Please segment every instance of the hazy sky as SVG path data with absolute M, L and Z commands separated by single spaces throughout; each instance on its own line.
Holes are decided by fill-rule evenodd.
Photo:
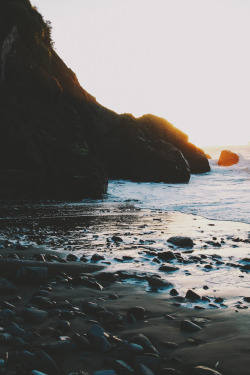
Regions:
M 98 102 L 120 113 L 128 112 L 138 116 L 149 113 L 164 117 L 189 135 L 191 141 L 200 146 L 210 145 L 245 144 L 250 141 L 250 0 L 31 0 L 32 4 L 36 5 L 46 20 L 51 20 L 56 51 L 65 62 L 77 75 L 81 85 L 96 98 Z

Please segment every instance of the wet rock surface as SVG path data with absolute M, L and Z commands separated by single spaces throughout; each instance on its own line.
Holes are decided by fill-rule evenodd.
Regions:
M 237 319 L 237 324 L 225 325 L 231 311 L 237 317 L 248 312 L 250 298 L 247 292 L 240 295 L 231 303 L 212 282 L 218 273 L 233 270 L 237 277 L 247 283 L 249 273 L 241 267 L 248 264 L 247 250 L 249 246 L 247 235 L 230 226 L 230 234 L 220 235 L 221 226 L 210 228 L 211 222 L 204 220 L 203 226 L 209 227 L 209 232 L 200 235 L 198 222 L 193 237 L 178 234 L 174 237 L 189 237 L 193 242 L 193 247 L 181 247 L 168 241 L 172 236 L 171 222 L 168 217 L 156 212 L 138 211 L 130 206 L 115 208 L 116 216 L 112 217 L 109 207 L 91 208 L 91 212 L 85 212 L 72 206 L 45 206 L 36 210 L 36 223 L 34 224 L 34 205 L 32 217 L 28 208 L 14 211 L 15 219 L 6 208 L 6 217 L 0 224 L 1 255 L 0 264 L 3 285 L 9 285 L 10 289 L 2 289 L 0 301 L 0 366 L 6 375 L 28 375 L 36 371 L 47 375 L 92 374 L 170 374 L 230 374 L 232 355 L 228 355 L 235 346 L 230 340 L 238 340 L 236 347 L 246 342 L 247 329 L 242 329 L 241 321 Z M 245 254 L 225 256 L 224 247 L 232 249 L 236 243 L 244 247 Z M 241 374 L 247 375 L 247 358 L 240 357 Z M 194 273 L 196 283 L 182 286 L 179 280 L 191 280 Z M 221 335 L 228 348 L 222 350 Z M 93 254 L 100 255 L 102 259 L 92 260 Z M 150 293 L 138 292 L 138 285 Z M 197 282 L 197 275 L 202 275 L 202 283 Z M 212 242 L 221 242 L 221 247 L 214 246 Z M 243 341 L 239 339 L 239 333 L 245 335 Z M 123 241 L 113 240 L 114 236 L 119 237 Z M 189 220 L 194 226 L 197 220 Z M 190 226 L 185 229 L 191 233 Z

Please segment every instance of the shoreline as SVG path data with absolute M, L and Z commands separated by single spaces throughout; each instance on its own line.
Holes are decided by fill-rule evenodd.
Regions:
M 0 359 L 9 354 L 3 365 L 7 372 L 12 370 L 21 375 L 30 375 L 30 370 L 38 370 L 48 375 L 65 375 L 82 370 L 91 375 L 96 371 L 113 370 L 112 374 L 189 375 L 199 374 L 248 375 L 250 360 L 246 353 L 250 350 L 249 329 L 250 279 L 248 273 L 250 259 L 244 262 L 250 250 L 250 224 L 209 220 L 192 215 L 175 212 L 160 213 L 156 210 L 139 210 L 128 204 L 85 205 L 48 205 L 26 206 L 16 211 L 14 206 L 5 214 L 13 218 L 0 220 L 0 264 L 1 278 L 5 277 L 19 288 L 15 293 L 0 293 L 1 317 L 3 330 L 0 334 Z M 26 332 L 33 332 L 35 337 L 28 342 L 27 336 L 14 336 L 6 343 L 1 337 L 13 322 Z M 185 236 L 193 241 L 193 245 L 181 247 L 167 241 L 172 236 Z M 34 313 L 46 317 L 40 322 L 32 323 L 25 315 L 26 309 L 31 307 L 42 312 Z M 29 351 L 37 367 L 32 368 L 21 358 L 23 350 Z M 100 326 L 97 340 L 92 338 L 91 327 Z M 42 351 L 51 358 L 40 360 L 37 352 Z M 175 259 L 162 258 L 163 253 L 174 253 Z M 196 300 L 187 296 L 188 289 L 197 294 Z M 105 259 L 90 260 L 95 253 Z M 147 343 L 139 334 L 145 335 L 152 345 Z M 199 368 L 195 370 L 195 366 L 207 366 L 210 370 Z M 159 271 L 162 266 L 167 267 L 167 271 Z M 99 346 L 101 340 L 106 350 Z M 6 309 L 14 312 L 6 314 Z
M 30 374 L 30 370 L 38 370 L 50 375 L 58 374 L 67 375 L 75 371 L 80 371 L 92 375 L 95 371 L 114 370 L 116 374 L 147 374 L 141 371 L 145 365 L 155 375 L 177 374 L 187 375 L 204 373 L 194 369 L 198 366 L 204 366 L 210 368 L 204 374 L 214 374 L 231 375 L 239 374 L 248 375 L 250 360 L 246 353 L 250 350 L 249 337 L 249 311 L 242 310 L 237 313 L 231 309 L 223 310 L 195 310 L 177 306 L 161 294 L 153 293 L 146 293 L 142 287 L 128 285 L 118 282 L 102 281 L 104 286 L 102 290 L 81 285 L 80 281 L 71 277 L 72 272 L 61 274 L 56 272 L 41 283 L 18 280 L 16 292 L 1 294 L 1 308 L 0 315 L 3 329 L 0 338 L 7 332 L 12 338 L 0 343 L 0 358 L 6 358 L 6 351 L 8 355 L 3 367 L 7 370 L 17 370 L 17 374 Z M 92 330 L 98 330 L 97 326 L 102 328 L 105 333 L 105 340 L 91 336 Z M 22 358 L 23 349 L 35 356 L 30 364 Z M 15 322 L 22 331 L 10 329 L 11 322 Z M 36 357 L 40 350 L 46 353 L 47 359 Z M 93 278 L 95 274 L 84 272 L 85 277 Z M 133 372 L 124 372 L 124 366 L 129 366 Z M 27 310 L 33 309 L 33 315 L 27 316 Z M 25 337 L 31 332 L 34 337 L 29 340 Z M 6 308 L 11 309 L 12 313 L 7 317 Z M 184 327 L 184 321 L 190 323 Z M 99 340 L 104 342 L 100 347 Z

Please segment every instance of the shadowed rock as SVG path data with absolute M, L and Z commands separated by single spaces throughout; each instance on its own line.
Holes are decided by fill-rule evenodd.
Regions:
M 130 179 L 136 181 L 173 182 L 189 182 L 190 173 L 202 173 L 210 170 L 208 161 L 203 151 L 188 142 L 188 136 L 164 119 L 151 115 L 145 115 L 138 119 L 129 114 L 120 115 L 100 105 L 95 98 L 85 91 L 80 85 L 75 74 L 67 67 L 54 50 L 51 38 L 51 27 L 27 0 L 3 0 L 0 4 L 0 142 L 0 196 L 7 197 L 31 196 L 64 198 L 101 197 L 107 190 L 108 178 Z

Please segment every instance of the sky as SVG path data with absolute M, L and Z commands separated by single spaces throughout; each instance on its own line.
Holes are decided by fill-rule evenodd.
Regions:
M 51 20 L 53 29 L 52 35 L 56 51 L 68 66 L 75 72 L 82 87 L 95 97 L 99 103 L 119 113 L 133 113 L 136 117 L 149 113 L 163 117 L 188 134 L 190 141 L 201 147 L 216 145 L 247 144 L 250 139 L 250 0 L 66 0 L 31 0 L 32 5 L 36 6 L 46 20 Z

